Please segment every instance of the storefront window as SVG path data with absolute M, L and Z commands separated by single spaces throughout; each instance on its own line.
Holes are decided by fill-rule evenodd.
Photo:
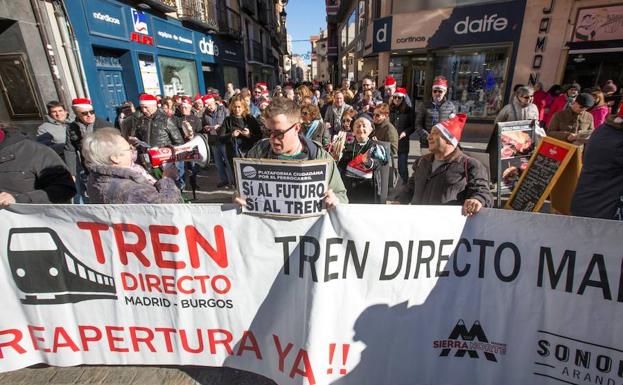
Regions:
M 239 72 L 238 67 L 224 66 L 223 69 L 224 80 L 224 84 L 231 83 L 233 84 L 235 88 L 236 88 L 240 87 Z
M 143 85 L 144 92 L 149 94 L 156 95 L 161 93 L 160 89 L 160 85 L 157 72 L 157 68 L 153 56 L 148 54 L 139 54 L 139 64 Z
M 353 10 L 353 11 L 349 17 L 347 23 L 348 27 L 347 40 L 347 45 L 351 43 L 354 39 L 356 35 L 356 25 L 357 19 L 356 10 Z
M 494 118 L 502 107 L 504 96 L 504 89 L 506 88 L 509 51 L 507 47 L 501 48 L 475 49 L 469 51 L 441 52 L 435 53 L 434 66 L 434 76 L 441 75 L 445 76 L 449 82 L 448 99 L 455 103 L 459 111 L 467 114 L 471 117 L 480 118 Z
M 164 84 L 164 96 L 183 95 L 191 96 L 198 93 L 197 76 L 195 62 L 187 60 L 177 59 L 165 57 L 159 57 L 160 68 Z

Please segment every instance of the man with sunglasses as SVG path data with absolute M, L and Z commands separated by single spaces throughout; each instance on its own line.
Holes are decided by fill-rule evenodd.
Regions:
M 379 104 L 383 102 L 383 96 L 380 91 L 374 88 L 374 82 L 372 78 L 367 75 L 362 81 L 362 87 L 357 94 L 354 99 L 352 103 L 354 105 L 360 105 L 364 97 L 364 93 L 367 91 L 372 91 L 372 99 L 375 104 Z
M 302 160 L 329 159 L 329 184 L 324 201 L 327 208 L 331 208 L 340 203 L 348 203 L 345 187 L 332 156 L 317 143 L 300 134 L 301 127 L 300 122 L 301 118 L 300 109 L 294 102 L 286 98 L 275 98 L 265 112 L 266 116 L 266 121 L 269 137 L 257 143 L 247 154 L 247 158 L 277 159 L 286 160 Z M 240 197 L 234 201 L 241 205 L 246 204 Z
M 450 115 L 457 113 L 457 109 L 451 101 L 447 100 L 446 96 L 448 89 L 448 80 L 443 76 L 438 76 L 434 78 L 432 88 L 432 100 L 421 104 L 415 115 L 415 129 L 419 136 L 421 148 L 428 148 L 428 136 L 431 131 L 432 127 L 441 122 L 449 119 Z
M 67 137 L 64 150 L 64 159 L 72 175 L 76 181 L 76 187 L 78 194 L 75 199 L 75 202 L 88 203 L 88 198 L 86 194 L 86 182 L 88 175 L 81 152 L 82 148 L 82 141 L 84 137 L 98 129 L 111 126 L 111 124 L 104 120 L 97 117 L 93 108 L 92 102 L 89 99 L 83 98 L 72 99 L 72 109 L 75 115 L 75 120 L 69 124 L 67 131 Z
M 534 95 L 534 88 L 527 86 L 519 86 L 515 92 L 515 95 L 510 103 L 502 108 L 496 117 L 495 123 L 512 121 L 529 120 L 539 121 L 539 112 L 537 106 L 533 103 Z

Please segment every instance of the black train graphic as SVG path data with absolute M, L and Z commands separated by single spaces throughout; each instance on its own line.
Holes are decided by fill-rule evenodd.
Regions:
M 49 228 L 10 228 L 7 248 L 9 265 L 15 283 L 25 296 L 20 299 L 23 304 L 51 304 L 72 303 L 94 299 L 117 299 L 115 283 L 112 277 L 98 272 L 88 267 L 69 252 L 55 231 Z M 37 249 L 31 245 L 46 245 Z

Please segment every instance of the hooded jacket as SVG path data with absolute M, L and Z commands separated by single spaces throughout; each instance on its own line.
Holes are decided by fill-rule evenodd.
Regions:
M 63 157 L 67 134 L 67 129 L 70 121 L 59 122 L 47 115 L 45 117 L 45 122 L 39 126 L 36 133 L 38 142 L 54 149 L 59 156 Z
M 0 192 L 6 192 L 14 196 L 17 203 L 67 203 L 76 194 L 75 186 L 69 171 L 60 157 L 50 148 L 31 140 L 24 134 L 15 130 L 6 129 L 4 141 L 0 142 Z
M 604 124 L 595 130 L 589 142 L 585 145 L 582 171 L 571 204 L 572 215 L 587 217 L 619 220 L 623 222 L 623 122 L 616 123 L 613 117 L 609 117 Z

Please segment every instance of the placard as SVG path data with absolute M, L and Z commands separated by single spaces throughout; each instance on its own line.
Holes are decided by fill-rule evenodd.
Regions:
M 510 195 L 521 174 L 527 167 L 530 157 L 534 150 L 536 141 L 535 132 L 535 127 L 532 120 L 523 120 L 519 121 L 514 121 L 497 123 L 486 150 L 489 154 L 490 168 L 490 174 L 495 176 L 495 181 L 497 184 L 497 201 L 498 207 L 501 206 L 501 197 L 505 197 Z
M 515 187 L 511 196 L 507 202 L 504 208 L 522 211 L 539 211 L 543 203 L 558 180 L 564 171 L 566 166 L 577 151 L 577 146 L 558 140 L 546 136 L 541 142 L 531 158 L 526 170 Z
M 235 158 L 234 162 L 237 177 L 238 193 L 247 203 L 243 208 L 243 212 L 257 214 L 262 214 L 281 217 L 289 217 L 296 218 L 321 215 L 326 211 L 323 202 L 324 195 L 328 188 L 328 160 L 300 161 L 247 159 Z

